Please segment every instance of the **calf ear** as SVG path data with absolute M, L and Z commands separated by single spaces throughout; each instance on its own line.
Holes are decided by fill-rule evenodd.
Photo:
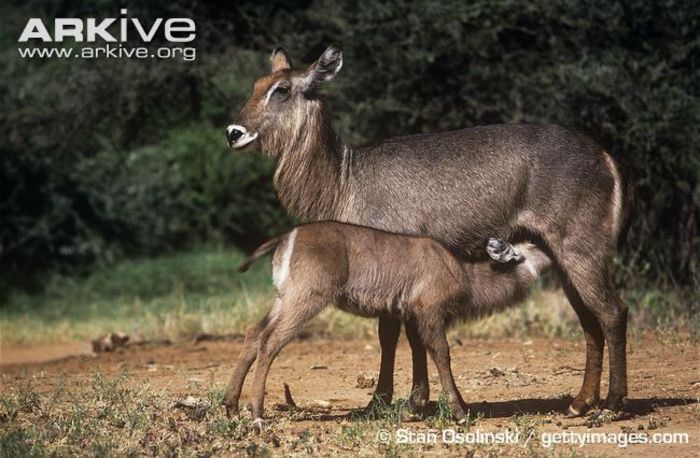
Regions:
M 273 50 L 270 60 L 271 60 L 271 73 L 274 73 L 278 71 L 289 70 L 291 69 L 291 64 L 290 60 L 281 46 Z
M 334 43 L 327 48 L 315 63 L 311 65 L 301 80 L 305 90 L 311 88 L 320 83 L 332 80 L 342 67 L 343 63 L 343 56 L 342 45 L 338 43 Z

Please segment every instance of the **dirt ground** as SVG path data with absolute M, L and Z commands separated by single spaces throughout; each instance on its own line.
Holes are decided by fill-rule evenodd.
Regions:
M 370 399 L 372 378 L 377 376 L 379 361 L 378 342 L 369 339 L 296 341 L 285 348 L 272 366 L 267 387 L 266 411 L 274 438 L 252 434 L 234 440 L 241 446 L 234 449 L 225 443 L 212 450 L 214 454 L 244 453 L 256 454 L 258 442 L 273 454 L 346 454 L 352 451 L 364 454 L 434 455 L 545 455 L 700 456 L 700 356 L 698 346 L 687 343 L 662 344 L 652 336 L 629 342 L 629 402 L 624 419 L 593 424 L 583 419 L 567 419 L 561 414 L 582 382 L 585 343 L 560 339 L 452 341 L 452 362 L 456 380 L 474 420 L 466 429 L 440 421 L 357 420 L 353 409 L 363 408 Z M 88 357 L 85 345 L 63 346 L 60 350 L 2 348 L 2 391 L 6 396 L 16 392 L 30 378 L 37 392 L 50 393 L 61 380 L 69 390 L 84 390 L 96 373 L 112 376 L 126 372 L 129 386 L 147 385 L 168 399 L 205 398 L 211 387 L 224 388 L 241 345 L 240 339 L 169 345 L 136 346 Z M 560 441 L 603 439 L 586 439 L 586 433 L 605 433 L 612 437 L 645 437 L 649 440 L 685 441 L 682 435 L 673 439 L 671 433 L 687 433 L 687 443 L 617 445 L 612 443 L 552 444 L 558 432 Z M 409 393 L 411 370 L 409 349 L 403 338 L 397 356 L 395 381 L 397 398 L 406 398 Z M 519 437 L 507 436 L 508 444 L 447 444 L 443 440 L 474 442 L 480 432 L 520 432 Z M 284 404 L 283 382 L 288 384 L 299 409 L 288 412 L 275 404 Z M 439 381 L 431 365 L 431 398 L 438 399 L 440 391 Z M 63 352 L 84 354 L 41 363 L 36 361 L 59 356 Z M 4 431 L 26 414 L 20 412 L 13 420 L 5 420 Z M 607 374 L 603 374 L 603 394 L 607 386 Z M 142 438 L 139 443 L 146 448 L 149 442 Z M 458 437 L 460 431 L 473 435 Z M 220 415 L 221 407 L 211 406 Z M 442 429 L 450 429 L 444 437 Z

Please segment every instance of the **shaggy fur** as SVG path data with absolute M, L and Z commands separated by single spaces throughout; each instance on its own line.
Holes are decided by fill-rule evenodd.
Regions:
M 531 239 L 553 259 L 567 295 L 581 321 L 587 344 L 584 384 L 572 403 L 569 413 L 579 416 L 599 402 L 604 343 L 610 348 L 610 387 L 604 407 L 619 410 L 627 393 L 626 364 L 626 336 L 627 308 L 612 285 L 609 266 L 628 219 L 632 197 L 612 157 L 586 135 L 553 125 L 493 125 L 439 133 L 393 138 L 373 146 L 355 149 L 343 144 L 334 131 L 317 89 L 322 82 L 331 80 L 342 65 L 342 49 L 334 44 L 308 69 L 294 70 L 283 50 L 275 50 L 271 74 L 258 80 L 251 96 L 236 121 L 265 153 L 277 159 L 275 186 L 284 207 L 303 222 L 337 220 L 397 233 L 434 237 L 462 260 L 483 256 L 486 234 L 515 242 Z M 382 359 L 375 398 L 392 399 L 394 355 L 401 323 L 388 316 L 380 319 L 379 331 Z M 414 330 L 406 328 L 414 361 L 412 406 L 427 402 L 428 386 L 425 352 Z M 229 143 L 235 150 L 240 133 L 229 133 Z M 278 87 L 268 99 L 267 92 L 277 83 Z

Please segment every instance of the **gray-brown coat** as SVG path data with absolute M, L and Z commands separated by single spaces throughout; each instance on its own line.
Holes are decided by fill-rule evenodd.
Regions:
M 262 422 L 265 382 L 270 365 L 282 347 L 298 334 L 305 324 L 327 306 L 333 305 L 349 313 L 366 317 L 391 317 L 411 324 L 436 364 L 449 405 L 458 421 L 465 418 L 462 399 L 452 377 L 446 334 L 447 329 L 455 320 L 475 318 L 501 310 L 522 299 L 539 274 L 552 264 L 550 258 L 533 244 L 521 243 L 514 246 L 521 262 L 495 263 L 488 258 L 478 261 L 462 262 L 441 244 L 430 238 L 389 233 L 365 227 L 335 222 L 320 222 L 300 226 L 260 247 L 238 270 L 245 270 L 256 259 L 274 250 L 272 265 L 277 298 L 271 310 L 246 336 L 246 341 L 228 389 L 235 395 L 227 404 L 230 413 L 237 413 L 240 394 L 245 377 L 254 360 L 258 360 L 253 383 L 253 417 Z

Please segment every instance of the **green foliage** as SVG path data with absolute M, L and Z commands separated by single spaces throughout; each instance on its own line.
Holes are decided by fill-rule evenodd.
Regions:
M 148 339 L 189 339 L 202 332 L 225 335 L 243 331 L 268 309 L 273 299 L 269 265 L 263 261 L 256 263 L 246 274 L 237 274 L 234 270 L 243 259 L 242 252 L 224 249 L 201 249 L 197 251 L 117 262 L 113 265 L 97 266 L 87 275 L 79 277 L 71 275 L 52 275 L 43 286 L 44 292 L 31 294 L 14 290 L 0 308 L 0 332 L 3 344 L 19 344 L 87 340 L 116 330 L 127 332 L 130 336 Z
M 621 163 L 636 191 L 637 206 L 625 249 L 617 263 L 616 280 L 638 287 L 697 286 L 698 234 L 700 114 L 698 70 L 700 13 L 691 0 L 666 0 L 523 2 L 513 0 L 346 2 L 337 0 L 268 2 L 240 2 L 225 8 L 198 2 L 181 5 L 125 1 L 119 4 L 141 19 L 184 15 L 197 21 L 196 62 L 121 60 L 30 60 L 17 57 L 16 40 L 28 17 L 115 16 L 118 7 L 96 0 L 81 3 L 3 2 L 0 63 L 0 261 L 4 267 L 0 288 L 43 278 L 36 274 L 48 268 L 86 265 L 136 255 L 151 255 L 204 242 L 250 245 L 292 223 L 278 206 L 271 184 L 272 165 L 254 153 L 228 153 L 222 131 L 248 96 L 253 80 L 266 71 L 269 52 L 275 45 L 285 45 L 298 65 L 311 62 L 331 40 L 344 42 L 346 65 L 328 91 L 339 132 L 351 144 L 365 144 L 395 135 L 443 130 L 497 122 L 552 122 L 579 128 L 597 138 Z

